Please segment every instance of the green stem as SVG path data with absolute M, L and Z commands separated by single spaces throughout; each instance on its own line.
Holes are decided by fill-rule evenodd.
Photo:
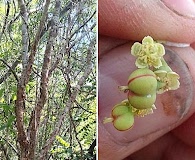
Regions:
M 109 118 L 105 118 L 103 121 L 104 124 L 107 123 L 113 122 L 114 119 L 110 117 Z
M 162 56 L 161 60 L 163 69 L 168 72 L 171 72 L 172 70 Z
M 124 92 L 128 90 L 129 90 L 128 86 L 120 86 L 118 87 L 120 91 L 124 91 Z

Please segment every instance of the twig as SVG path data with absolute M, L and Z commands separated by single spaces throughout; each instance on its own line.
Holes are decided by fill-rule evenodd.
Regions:
M 6 28 L 7 23 L 7 19 L 9 15 L 10 7 L 10 3 L 11 2 L 7 1 L 7 9 L 5 18 L 4 22 L 1 33 L 0 34 L 0 42 L 2 37 L 2 36 Z
M 5 148 L 5 147 L 2 143 L 1 145 L 1 149 L 2 149 L 5 156 L 6 160 L 10 160 L 8 155 L 7 152 L 7 148 Z
M 92 156 L 93 156 L 93 152 L 96 145 L 96 139 L 95 139 L 90 146 L 88 150 L 88 153 Z
M 77 134 L 75 123 L 74 125 L 73 119 L 71 114 L 72 114 L 70 110 L 69 109 L 69 113 L 70 121 L 73 126 L 73 130 L 75 134 L 75 137 L 79 145 L 80 149 L 81 156 L 80 159 L 83 160 L 83 149 L 80 141 L 78 137 L 78 132 Z M 70 134 L 71 136 L 71 133 Z
M 1 61 L 9 68 L 9 72 L 10 70 L 11 72 L 14 76 L 18 83 L 19 80 L 17 75 L 13 69 L 13 64 L 11 67 L 5 60 L 1 59 L 0 60 Z M 5 80 L 5 77 L 4 77 L 1 79 Z M 2 83 L 0 78 L 0 85 Z
M 60 17 L 64 16 L 65 13 L 72 8 L 73 4 L 73 3 L 77 2 L 77 1 L 75 0 L 73 0 L 69 2 L 68 5 L 65 6 L 60 13 Z M 79 3 L 79 1 L 80 1 L 82 0 L 78 0 Z
M 96 11 L 94 11 L 94 12 L 82 25 L 72 34 L 71 35 L 70 39 L 82 28 L 93 18 L 96 13 Z
M 44 9 L 41 20 L 40 19 L 40 23 L 37 31 L 33 42 L 31 47 L 31 51 L 30 55 L 28 59 L 28 64 L 26 68 L 23 72 L 23 76 L 25 77 L 24 80 L 24 84 L 27 84 L 29 79 L 30 74 L 32 69 L 32 64 L 33 64 L 37 49 L 37 47 L 41 37 L 40 36 L 42 31 L 44 27 L 45 22 L 47 17 L 48 7 L 49 9 L 50 0 L 46 0 L 45 4 Z
M 20 14 L 19 12 L 7 25 L 9 37 L 12 42 L 16 45 L 18 44 L 13 40 L 11 33 L 11 27 L 12 23 L 13 23 L 19 18 Z M 15 13 L 14 14 L 15 16 Z
M 51 67 L 49 71 L 48 77 L 50 77 L 51 76 L 53 71 L 58 67 L 58 65 L 62 60 L 62 54 L 58 54 L 60 55 L 57 55 L 57 58 L 53 65 Z
M 80 108 L 89 113 L 94 114 L 95 114 L 95 113 L 88 110 L 84 108 L 75 100 L 75 102 L 78 107 L 72 107 L 75 108 Z
M 6 142 L 7 142 L 9 146 L 13 149 L 15 153 L 19 156 L 19 154 L 16 148 L 7 140 L 3 137 L 0 138 L 2 139 Z
M 18 2 L 20 9 L 21 16 L 23 21 L 22 26 L 22 60 L 23 68 L 25 68 L 27 66 L 28 56 L 29 39 L 28 30 L 28 14 L 26 5 L 24 1 L 22 0 L 18 0 Z

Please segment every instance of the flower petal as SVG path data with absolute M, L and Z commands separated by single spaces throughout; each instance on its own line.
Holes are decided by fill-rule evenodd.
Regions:
M 159 69 L 159 70 L 163 70 L 167 72 L 172 72 L 171 68 L 168 66 L 167 65 L 163 65 L 163 62 L 162 65 Z M 162 61 L 161 60 L 161 62 L 162 62 Z
M 158 58 L 159 59 L 155 59 L 157 60 L 153 62 L 152 65 L 156 68 L 158 68 L 162 66 L 162 63 L 160 59 Z
M 180 82 L 178 81 L 179 77 L 179 75 L 175 72 L 169 72 L 167 75 L 168 80 L 169 78 L 169 84 L 170 90 L 175 90 L 179 88 Z
M 180 84 L 180 83 L 177 79 L 173 79 L 171 80 L 169 86 L 170 84 L 169 88 L 170 86 L 170 90 L 175 90 L 179 88 Z
M 154 70 L 155 76 L 156 74 L 157 78 L 163 79 L 165 76 L 166 78 L 167 72 L 163 70 L 156 70 L 155 72 Z
M 153 44 L 154 42 L 155 41 L 151 38 L 153 37 L 147 36 L 143 38 L 142 43 L 143 44 Z
M 156 43 L 156 45 L 158 49 L 157 53 L 159 57 L 160 56 L 163 56 L 165 54 L 165 50 L 163 45 L 158 43 Z
M 137 57 L 138 56 L 139 56 L 142 46 L 139 42 L 135 42 L 131 48 L 131 54 Z
M 137 59 L 135 63 L 135 65 L 139 68 L 147 68 L 148 66 L 148 64 L 146 63 L 144 63 L 144 61 L 138 58 Z
M 168 78 L 171 79 L 179 79 L 180 78 L 178 74 L 175 72 L 168 72 L 167 75 Z

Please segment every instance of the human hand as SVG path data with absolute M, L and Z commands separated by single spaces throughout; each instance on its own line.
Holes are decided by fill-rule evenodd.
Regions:
M 134 64 L 135 60 L 130 54 L 130 47 L 134 41 L 140 41 L 145 36 L 150 35 L 156 40 L 162 40 L 171 41 L 179 43 L 191 43 L 195 41 L 195 27 L 195 20 L 187 15 L 183 16 L 177 14 L 160 1 L 122 1 L 107 1 L 99 0 L 99 89 L 99 159 L 110 159 L 115 160 L 127 158 L 126 159 L 140 160 L 143 159 L 164 159 L 168 160 L 177 159 L 186 159 L 190 160 L 195 158 L 195 113 L 195 107 L 194 90 L 195 68 L 194 66 L 195 52 L 191 46 L 183 48 L 173 47 L 166 47 L 166 52 L 170 65 L 180 76 L 181 85 L 179 90 L 167 92 L 165 95 L 158 95 L 156 105 L 157 108 L 152 115 L 148 115 L 143 118 L 136 118 L 133 128 L 125 132 L 117 131 L 111 124 L 102 124 L 104 118 L 110 116 L 111 111 L 113 106 L 127 97 L 116 88 L 121 85 L 126 85 L 128 76 L 135 68 Z

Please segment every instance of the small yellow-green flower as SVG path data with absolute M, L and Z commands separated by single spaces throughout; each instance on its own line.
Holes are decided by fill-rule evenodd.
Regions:
M 135 63 L 138 68 L 146 68 L 151 67 L 158 68 L 163 65 L 162 64 L 161 59 L 164 54 L 165 54 L 165 50 L 163 45 L 159 43 L 157 43 L 151 38 L 153 37 L 147 36 L 148 37 L 144 37 L 143 41 L 142 39 L 142 44 L 138 42 L 135 42 L 132 47 L 131 50 L 131 54 L 138 58 L 137 59 Z
M 156 75 L 158 82 L 157 93 L 160 94 L 165 92 L 169 90 L 175 90 L 179 88 L 180 84 L 179 80 L 178 79 L 180 78 L 178 74 L 177 73 L 172 71 L 168 72 L 163 70 L 156 70 L 158 71 L 154 71 L 154 72 Z
M 149 114 L 152 114 L 154 109 L 156 109 L 155 105 L 154 104 L 150 107 L 152 108 L 142 109 L 137 109 L 133 107 L 132 106 L 132 111 L 134 115 L 139 117 L 143 117 Z

